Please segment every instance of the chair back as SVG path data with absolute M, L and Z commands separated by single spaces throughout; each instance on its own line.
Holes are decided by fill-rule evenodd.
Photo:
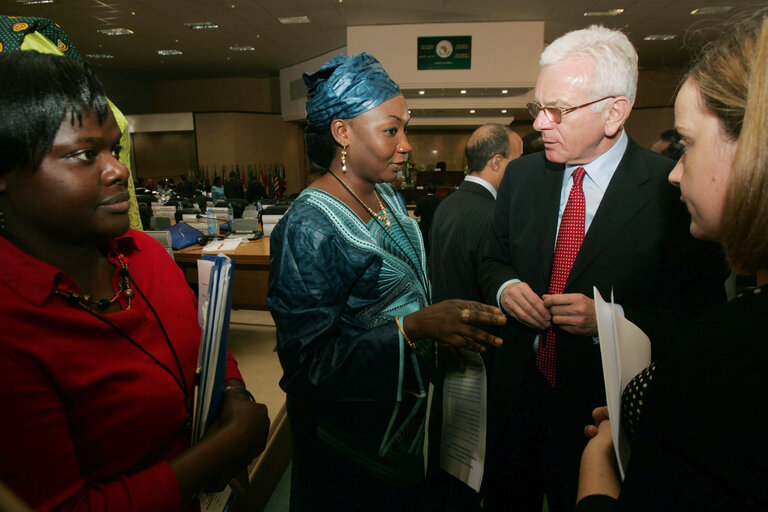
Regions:
M 170 227 L 172 223 L 171 218 L 167 217 L 162 217 L 154 216 L 150 218 L 150 230 L 157 231 L 165 230 Z
M 243 212 L 242 218 L 245 219 L 258 219 L 259 217 L 259 210 L 254 206 L 250 206 L 245 208 Z
M 232 224 L 232 232 L 253 232 L 259 230 L 258 219 L 248 218 L 242 218 L 240 219 L 233 219 Z
M 168 252 L 172 259 L 174 259 L 173 250 L 171 244 L 171 235 L 169 231 L 165 230 L 154 230 L 150 231 L 145 231 L 146 234 L 156 239 Z

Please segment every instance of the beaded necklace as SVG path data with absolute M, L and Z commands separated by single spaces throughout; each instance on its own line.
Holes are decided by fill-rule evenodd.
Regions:
M 115 258 L 120 263 L 118 289 L 110 299 L 103 299 L 96 301 L 91 300 L 90 294 L 85 294 L 81 295 L 71 290 L 64 290 L 54 289 L 54 293 L 62 297 L 69 302 L 76 304 L 84 309 L 95 311 L 105 311 L 110 305 L 114 303 L 124 294 L 128 302 L 126 309 L 130 309 L 134 291 L 130 287 L 128 266 L 124 256 L 116 251 L 113 254 Z
M 172 344 L 163 324 L 154 308 L 130 274 L 127 259 L 116 250 L 113 254 L 120 264 L 120 280 L 119 289 L 111 299 L 103 299 L 99 301 L 91 301 L 88 295 L 80 295 L 70 290 L 62 290 L 54 289 L 54 293 L 62 298 L 70 304 L 78 307 L 90 314 L 104 323 L 150 358 L 172 377 L 183 394 L 187 417 L 185 427 L 191 430 L 192 422 L 192 408 L 188 390 L 184 382 L 184 373 L 177 353 Z M 125 295 L 128 300 L 127 310 L 131 305 L 131 300 L 134 295 L 133 288 L 137 291 L 152 312 L 163 334 L 165 340 L 174 358 L 178 371 L 178 375 L 155 356 L 137 342 L 100 312 L 116 301 L 121 295 Z

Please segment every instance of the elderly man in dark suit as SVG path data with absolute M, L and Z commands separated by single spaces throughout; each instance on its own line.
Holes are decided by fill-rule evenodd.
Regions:
M 479 281 L 479 272 L 483 248 L 488 239 L 497 193 L 508 163 L 521 155 L 523 143 L 522 138 L 508 127 L 498 124 L 486 124 L 476 129 L 467 142 L 465 152 L 469 172 L 458 189 L 442 201 L 437 208 L 429 235 L 431 248 L 429 267 L 433 302 L 454 298 L 484 302 L 490 302 L 482 293 Z M 439 489 L 438 494 L 446 504 L 447 510 L 479 510 L 480 497 L 469 487 L 438 469 L 440 430 L 442 415 L 442 378 L 449 360 L 441 353 L 441 376 L 436 384 L 430 423 L 430 461 L 432 468 L 430 479 Z
M 544 493 L 551 512 L 574 509 L 580 456 L 585 443 L 583 427 L 591 421 L 590 410 L 605 403 L 603 379 L 593 297 L 593 285 L 607 298 L 613 293 L 620 312 L 651 336 L 654 351 L 663 350 L 666 327 L 711 303 L 724 300 L 725 268 L 717 246 L 693 240 L 688 231 L 689 217 L 667 177 L 675 162 L 637 146 L 622 129 L 634 102 L 638 74 L 636 51 L 623 33 L 596 26 L 566 34 L 547 47 L 540 58 L 541 69 L 529 110 L 535 119 L 534 128 L 541 132 L 546 150 L 511 161 L 499 190 L 488 251 L 481 267 L 483 290 L 495 296 L 510 320 L 503 329 L 504 344 L 495 355 L 495 366 L 489 386 L 489 463 L 485 466 L 490 510 L 540 511 Z

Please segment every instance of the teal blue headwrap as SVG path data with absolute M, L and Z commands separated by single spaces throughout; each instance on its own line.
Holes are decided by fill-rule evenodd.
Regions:
M 307 125 L 317 130 L 329 127 L 332 120 L 353 118 L 400 94 L 400 88 L 388 75 L 378 60 L 364 52 L 351 58 L 343 53 L 324 63 L 319 70 L 312 74 L 304 73 L 302 78 L 308 89 L 306 108 Z

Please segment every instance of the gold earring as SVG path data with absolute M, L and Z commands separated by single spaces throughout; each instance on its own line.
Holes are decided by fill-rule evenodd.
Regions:
M 346 150 L 346 146 L 342 149 L 341 156 L 341 160 L 342 166 L 341 168 L 343 173 L 346 174 L 347 170 L 346 159 L 347 154 Z

